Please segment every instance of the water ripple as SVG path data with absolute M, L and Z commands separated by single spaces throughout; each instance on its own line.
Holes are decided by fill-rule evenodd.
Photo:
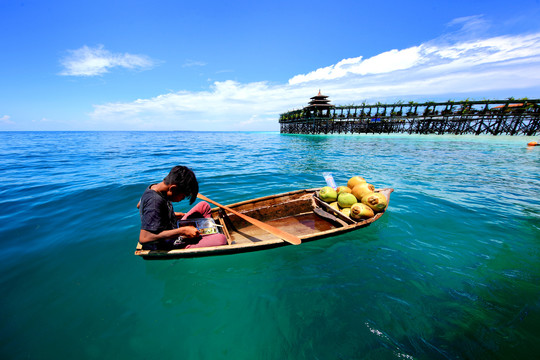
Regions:
M 271 133 L 155 132 L 83 132 L 31 133 L 0 133 L 0 236 L 3 277 L 0 281 L 4 294 L 1 353 L 10 358 L 36 357 L 45 358 L 102 356 L 152 358 L 155 346 L 163 350 L 163 356 L 178 357 L 177 348 L 187 349 L 184 358 L 259 358 L 263 352 L 268 359 L 345 358 L 525 358 L 538 351 L 540 272 L 540 178 L 538 174 L 540 152 L 525 149 L 527 139 L 506 137 L 402 136 L 386 135 L 296 136 Z M 147 185 L 158 182 L 178 163 L 194 168 L 204 194 L 224 204 L 291 190 L 324 186 L 322 172 L 331 171 L 339 185 L 355 174 L 363 176 L 377 187 L 395 187 L 388 213 L 373 225 L 362 230 L 294 247 L 231 256 L 147 263 L 132 255 L 140 226 L 136 203 Z M 246 333 L 246 329 L 264 335 L 231 342 L 228 334 Z M 174 205 L 179 212 L 188 209 L 187 203 Z

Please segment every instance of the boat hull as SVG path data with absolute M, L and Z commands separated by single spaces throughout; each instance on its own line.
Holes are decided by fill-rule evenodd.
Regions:
M 305 189 L 244 201 L 226 206 L 236 211 L 299 237 L 303 243 L 337 235 L 356 230 L 368 226 L 383 216 L 384 212 L 377 213 L 374 217 L 357 222 L 345 216 L 322 201 L 316 196 L 318 189 Z M 146 259 L 158 259 L 181 258 L 223 255 L 265 250 L 279 247 L 292 245 L 291 244 L 248 222 L 235 214 L 216 208 L 212 208 L 212 218 L 220 225 L 220 229 L 227 238 L 228 245 L 199 248 L 160 250 L 145 250 L 139 242 L 135 254 Z M 388 188 L 376 190 L 385 195 L 389 203 L 392 190 Z

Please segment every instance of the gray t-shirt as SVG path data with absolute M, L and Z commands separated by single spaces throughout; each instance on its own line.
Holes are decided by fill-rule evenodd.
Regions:
M 177 220 L 172 203 L 161 194 L 151 189 L 151 184 L 145 191 L 141 197 L 139 210 L 141 221 L 141 229 L 154 233 L 158 233 L 162 231 L 177 228 Z

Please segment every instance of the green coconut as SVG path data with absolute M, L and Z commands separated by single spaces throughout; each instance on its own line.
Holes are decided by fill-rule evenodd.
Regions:
M 357 203 L 352 205 L 350 209 L 351 209 L 350 216 L 353 220 L 360 220 L 370 218 L 374 216 L 374 211 L 368 206 L 362 203 Z
M 342 193 L 338 195 L 337 201 L 340 207 L 343 208 L 350 208 L 353 204 L 357 203 L 357 199 L 356 198 L 353 194 L 345 192 Z
M 337 192 L 333 188 L 329 186 L 324 186 L 326 187 L 321 188 L 319 192 L 319 198 L 324 201 L 328 203 L 330 203 L 336 201 L 337 197 Z
M 387 199 L 384 195 L 380 193 L 374 192 L 375 193 L 368 194 L 363 197 L 362 198 L 361 202 L 366 205 L 367 205 L 371 208 L 376 212 L 383 212 L 387 205 Z

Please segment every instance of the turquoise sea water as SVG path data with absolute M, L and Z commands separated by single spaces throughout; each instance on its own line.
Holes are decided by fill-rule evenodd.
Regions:
M 521 137 L 422 136 L 399 135 L 299 136 L 273 133 L 145 132 L 23 132 L 0 134 L 0 283 L 2 309 L 0 317 L 0 358 L 5 359 L 381 359 L 528 359 L 540 357 L 540 147 L 527 149 L 526 142 L 537 139 Z M 368 228 L 329 239 L 260 252 L 205 258 L 147 262 L 133 255 L 140 225 L 136 204 L 145 187 L 162 179 L 177 163 L 192 167 L 198 176 L 203 194 L 223 204 L 291 190 L 324 186 L 323 171 L 330 171 L 341 185 L 352 175 L 361 175 L 378 187 L 394 187 L 389 209 L 382 219 Z M 176 205 L 177 212 L 189 209 L 185 202 Z

